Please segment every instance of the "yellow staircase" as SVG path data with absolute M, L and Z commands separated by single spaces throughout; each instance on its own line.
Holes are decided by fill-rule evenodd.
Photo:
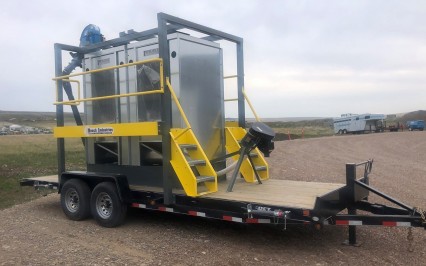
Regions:
M 226 137 L 226 149 L 228 154 L 233 153 L 239 151 L 241 147 L 239 143 L 246 134 L 247 133 L 245 129 L 240 127 L 225 127 Z M 253 162 L 256 170 L 261 180 L 265 180 L 269 178 L 269 172 L 268 165 L 263 156 L 256 147 L 249 155 Z M 244 178 L 246 182 L 257 182 L 256 176 L 252 166 L 248 158 L 245 158 L 241 166 L 240 171 Z M 232 156 L 233 161 L 237 161 L 239 157 L 239 154 Z
M 195 197 L 218 191 L 217 183 L 217 175 L 211 164 L 191 129 L 190 128 L 182 129 L 174 128 L 169 131 L 172 139 L 171 158 L 171 164 L 185 192 L 189 196 Z

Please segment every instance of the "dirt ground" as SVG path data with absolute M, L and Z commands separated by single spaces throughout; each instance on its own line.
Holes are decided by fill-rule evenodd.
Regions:
M 92 220 L 77 222 L 67 220 L 61 210 L 58 195 L 54 194 L 41 199 L 0 211 L 0 265 L 88 264 L 99 265 L 111 264 L 146 265 L 326 265 L 361 265 L 382 264 L 405 265 L 426 265 L 426 230 L 414 228 L 414 252 L 408 253 L 407 228 L 358 227 L 358 240 L 362 242 L 361 247 L 349 247 L 340 244 L 347 236 L 347 228 L 327 226 L 319 232 L 306 227 L 291 227 L 286 230 L 261 226 L 248 226 L 237 224 L 135 209 L 130 211 L 126 224 L 118 228 L 110 229 L 100 227 Z M 369 158 L 375 158 L 370 184 L 376 188 L 413 206 L 426 207 L 425 183 L 426 179 L 426 132 L 400 132 L 390 133 L 344 136 L 277 142 L 276 149 L 269 159 L 272 178 L 283 179 L 345 183 L 345 163 L 363 161 Z M 379 201 L 374 196 L 370 201 Z

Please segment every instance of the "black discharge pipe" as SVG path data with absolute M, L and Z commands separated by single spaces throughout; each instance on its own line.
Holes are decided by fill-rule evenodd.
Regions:
M 78 53 L 71 53 L 69 54 L 73 57 L 70 63 L 64 69 L 62 73 L 63 76 L 69 75 L 74 71 L 76 67 L 82 67 L 82 63 L 83 55 Z M 66 81 L 64 78 L 63 83 L 63 88 L 69 100 L 71 101 L 75 100 L 72 90 L 71 83 Z M 78 126 L 82 126 L 83 124 L 81 116 L 79 111 L 76 105 L 71 105 L 71 107 L 75 121 Z M 83 137 L 82 140 L 84 146 L 85 142 Z

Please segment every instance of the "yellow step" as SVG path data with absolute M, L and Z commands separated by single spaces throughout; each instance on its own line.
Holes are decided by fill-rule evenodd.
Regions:
M 195 197 L 211 193 L 217 192 L 217 177 L 216 173 L 203 150 L 191 129 L 185 129 L 173 128 L 170 132 L 172 145 L 171 164 L 186 194 L 189 196 Z M 194 172 L 196 169 L 197 175 Z
M 225 127 L 226 135 L 226 149 L 228 153 L 233 153 L 241 149 L 240 142 L 247 132 L 244 128 L 238 127 Z M 261 180 L 269 179 L 269 168 L 267 163 L 260 151 L 256 147 L 249 155 L 253 162 L 256 170 Z M 245 158 L 241 166 L 240 171 L 246 182 L 257 182 L 256 176 L 252 166 L 248 158 Z M 239 154 L 232 156 L 233 161 L 237 161 L 239 157 Z

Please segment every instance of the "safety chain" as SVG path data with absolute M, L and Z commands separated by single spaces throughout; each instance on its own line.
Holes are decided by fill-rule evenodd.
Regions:
M 409 252 L 413 252 L 414 250 L 413 244 L 414 240 L 414 237 L 412 231 L 412 227 L 409 227 L 407 236 L 408 244 L 408 250 Z M 422 221 L 422 225 L 426 225 L 426 212 L 420 208 L 418 207 L 413 207 L 413 214 L 417 213 L 415 212 L 419 213 Z
M 413 252 L 414 250 L 413 243 L 414 237 L 412 231 L 412 227 L 409 227 L 408 230 L 407 241 L 408 239 L 408 250 L 409 252 Z
M 413 210 L 414 212 L 418 212 L 420 215 L 422 220 L 422 224 L 425 225 L 426 225 L 426 211 L 425 211 L 418 207 L 414 207 Z

